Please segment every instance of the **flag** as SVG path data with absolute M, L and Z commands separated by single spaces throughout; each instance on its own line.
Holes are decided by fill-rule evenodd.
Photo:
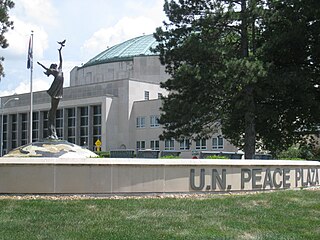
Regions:
M 27 69 L 33 68 L 32 67 L 33 63 L 33 45 L 32 36 L 30 36 L 29 43 L 28 53 L 27 64 Z

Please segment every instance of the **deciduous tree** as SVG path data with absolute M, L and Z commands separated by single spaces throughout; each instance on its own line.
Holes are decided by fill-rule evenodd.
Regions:
M 9 10 L 10 9 L 14 7 L 14 2 L 10 0 L 0 0 L 0 44 L 1 48 L 7 48 L 9 45 L 7 40 L 4 35 L 9 29 L 13 29 L 13 23 L 14 22 L 10 21 L 8 12 Z M 4 70 L 1 62 L 5 59 L 1 56 L 0 57 L 0 81 L 4 74 Z

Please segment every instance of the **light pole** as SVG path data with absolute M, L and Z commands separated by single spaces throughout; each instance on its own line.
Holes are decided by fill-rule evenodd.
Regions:
M 19 98 L 17 97 L 13 97 L 15 98 L 11 98 L 7 100 L 7 101 L 2 104 L 2 98 L 0 98 L 0 102 L 1 114 L 1 126 L 0 133 L 1 139 L 0 146 L 1 144 L 0 153 L 0 157 L 2 156 L 3 152 L 3 125 L 4 127 L 3 120 L 4 118 L 3 117 L 4 113 L 3 115 L 3 109 L 5 105 L 9 103 L 9 102 L 14 100 L 15 101 L 19 100 Z

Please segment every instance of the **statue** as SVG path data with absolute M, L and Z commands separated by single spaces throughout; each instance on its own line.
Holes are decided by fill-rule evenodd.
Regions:
M 59 55 L 59 60 L 60 62 L 58 67 L 57 64 L 52 64 L 51 63 L 50 68 L 45 67 L 44 65 L 39 62 L 36 62 L 46 70 L 44 73 L 48 78 L 51 75 L 55 76 L 51 86 L 47 91 L 47 92 L 51 97 L 51 108 L 48 113 L 48 139 L 57 140 L 58 138 L 55 127 L 56 113 L 60 99 L 62 98 L 63 92 L 63 85 L 64 79 L 62 69 L 62 58 L 61 51 L 62 49 L 65 45 L 66 40 L 57 43 L 60 44 L 60 48 L 58 49 Z

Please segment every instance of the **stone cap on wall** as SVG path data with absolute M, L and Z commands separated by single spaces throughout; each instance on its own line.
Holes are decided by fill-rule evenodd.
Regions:
M 158 159 L 136 158 L 68 158 L 48 158 L 38 157 L 34 158 L 30 157 L 26 158 L 13 158 L 15 157 L 6 158 L 2 157 L 0 160 L 0 165 L 5 164 L 43 164 L 66 165 L 78 165 L 76 164 L 85 165 L 143 165 L 164 166 L 168 165 L 185 166 L 220 166 L 230 166 L 228 167 L 237 166 L 266 166 L 264 167 L 273 166 L 320 166 L 320 161 L 305 161 L 283 160 L 233 160 L 223 159 L 221 160 L 217 159 L 211 160 L 213 159 Z

